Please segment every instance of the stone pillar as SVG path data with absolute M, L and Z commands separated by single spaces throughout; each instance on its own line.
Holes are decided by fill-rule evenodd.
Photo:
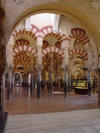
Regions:
M 40 44 L 38 47 L 38 64 L 42 64 L 42 46 Z
M 30 71 L 29 75 L 28 76 L 28 82 L 29 90 L 28 91 L 29 97 L 32 96 L 33 88 L 33 71 Z
M 42 48 L 41 46 L 38 46 L 38 66 L 40 67 L 40 65 L 42 69 Z M 41 71 L 40 74 L 40 81 L 42 81 Z M 40 70 L 41 70 L 41 69 L 40 69 Z
M 66 66 L 64 68 L 64 97 L 68 96 L 67 95 L 67 77 Z
M 42 38 L 38 38 L 37 42 L 38 50 L 38 60 L 37 69 L 38 73 L 37 78 L 37 98 L 39 99 L 40 98 L 41 88 L 41 83 L 42 77 L 41 77 L 42 63 L 42 47 L 43 39 Z
M 67 95 L 68 89 L 69 80 L 68 75 L 69 71 L 68 67 L 69 69 L 68 65 L 69 67 L 69 56 L 68 52 L 69 46 L 69 42 L 68 41 L 64 41 L 63 44 L 64 49 L 63 47 L 64 55 L 63 65 L 64 71 L 64 97 L 68 96 Z
M 53 71 L 51 69 L 49 72 L 49 86 L 48 90 L 50 95 L 52 95 L 53 90 L 53 86 L 52 75 Z
M 38 71 L 38 73 L 37 77 L 38 75 L 37 80 L 37 98 L 39 99 L 40 98 L 41 88 L 41 77 L 40 79 L 41 75 L 41 65 L 38 65 L 37 69 Z
M 2 106 L 4 112 L 5 110 L 5 71 L 2 76 Z
M 2 88 L 3 90 L 2 85 L 2 76 L 4 72 L 6 63 L 6 49 L 4 44 L 4 40 L 3 27 L 3 19 L 5 15 L 4 11 L 2 7 L 1 2 L 0 3 L 0 118 L 2 116 L 3 119 L 5 119 L 5 114 L 3 109 L 1 108 L 2 100 L 5 100 L 3 99 L 5 98 L 1 99 L 3 94 Z
M 96 72 L 97 76 L 97 89 L 98 101 L 99 106 L 100 104 L 100 54 L 98 57 L 98 63 L 97 67 L 98 67 L 95 72 Z
M 43 39 L 42 38 L 38 38 L 37 42 L 38 46 L 38 66 L 41 66 L 42 68 L 42 47 Z M 40 82 L 42 80 L 41 73 L 40 75 Z
M 98 105 L 100 105 L 100 69 L 96 69 L 95 71 L 97 75 L 97 86 L 96 90 L 98 98 Z
M 87 65 L 88 69 L 87 67 L 87 72 L 88 86 L 88 95 L 91 96 L 91 90 L 92 92 L 91 83 L 91 77 L 92 63 L 92 51 L 91 53 L 92 49 L 92 48 L 90 44 L 88 46 L 88 61 Z
M 0 110 L 2 110 L 2 88 L 0 86 Z
M 64 64 L 68 66 L 69 64 L 69 58 L 68 51 L 68 47 L 64 48 Z
M 91 67 L 92 67 L 92 51 L 91 53 L 92 49 L 90 46 L 88 49 L 88 64 L 87 62 L 88 68 Z
M 53 89 L 53 74 L 54 70 L 53 63 L 53 54 L 50 54 L 50 56 L 51 60 L 50 65 L 49 78 L 49 88 L 48 88 L 50 95 L 52 95 Z
M 88 96 L 91 96 L 91 90 L 92 92 L 91 83 L 91 67 L 88 67 L 88 71 L 87 69 L 88 75 L 87 74 L 88 84 Z
M 13 69 L 14 68 L 10 67 L 8 69 L 8 89 L 7 87 L 8 93 L 8 100 L 10 97 L 12 93 L 13 85 L 12 81 L 13 83 Z
M 4 45 L 1 45 L 1 39 L 0 42 L 0 112 L 3 111 L 2 108 L 2 100 L 5 100 L 3 99 L 2 98 L 3 93 L 2 82 L 2 76 L 5 69 L 5 65 L 6 59 L 5 54 L 6 56 L 5 52 L 5 48 Z M 2 38 L 4 37 L 1 37 L 1 34 L 0 37 Z

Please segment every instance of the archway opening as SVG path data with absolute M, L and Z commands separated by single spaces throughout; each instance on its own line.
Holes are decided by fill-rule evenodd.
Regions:
M 45 13 L 40 13 L 42 14 L 37 14 L 26 18 L 14 28 L 11 34 L 7 47 L 7 53 L 6 51 L 8 68 L 7 67 L 6 73 L 8 73 L 8 78 L 6 81 L 7 88 L 6 91 L 6 108 L 9 113 L 32 113 L 49 112 L 60 111 L 81 109 L 98 107 L 97 105 L 96 82 L 97 78 L 94 70 L 97 66 L 97 53 L 96 46 L 93 40 L 92 36 L 85 31 L 82 26 L 69 18 L 63 15 L 59 14 Z

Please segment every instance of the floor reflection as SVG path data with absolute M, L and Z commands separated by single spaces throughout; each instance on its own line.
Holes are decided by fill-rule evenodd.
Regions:
M 53 92 L 53 94 L 51 95 L 48 94 L 48 92 L 47 88 L 44 88 L 41 92 L 41 98 L 39 99 L 37 99 L 37 92 L 36 87 L 32 93 L 30 93 L 30 89 L 28 88 L 23 88 L 19 86 L 17 86 L 13 88 L 12 94 L 9 100 L 7 100 L 7 91 L 6 94 L 6 101 L 5 105 L 6 111 L 10 114 L 25 114 L 36 113 L 53 112 L 67 111 L 72 110 L 86 109 L 99 108 L 98 104 L 97 103 L 97 94 L 95 93 L 91 95 L 93 96 L 83 95 L 79 95 L 74 93 L 73 91 L 69 93 L 68 94 L 66 98 L 64 98 L 64 93 L 62 92 Z

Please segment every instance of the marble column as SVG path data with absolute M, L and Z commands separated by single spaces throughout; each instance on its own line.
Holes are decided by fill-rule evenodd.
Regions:
M 52 95 L 53 89 L 53 74 L 54 70 L 53 63 L 53 54 L 50 54 L 51 62 L 50 61 L 50 65 L 49 78 L 49 82 L 50 80 L 49 85 L 49 91 L 50 95 Z M 58 75 L 57 74 L 57 76 L 58 76 Z
M 100 106 L 100 76 L 98 78 L 99 83 L 98 81 L 98 103 Z M 100 75 L 100 71 L 99 70 L 99 75 Z
M 41 65 L 38 65 L 37 70 L 38 70 L 37 81 L 37 98 L 39 99 L 40 98 L 41 88 Z
M 29 88 L 28 92 L 29 96 L 32 96 L 33 88 L 33 71 L 30 71 L 29 75 L 28 76 L 28 84 Z
M 68 96 L 67 95 L 67 77 L 66 66 L 64 68 L 64 97 Z
M 67 47 L 63 49 L 64 53 L 64 64 L 68 66 L 69 64 L 69 56 L 68 51 L 68 47 Z
M 42 50 L 43 38 L 38 38 L 37 42 L 38 50 L 38 66 L 42 66 Z M 40 76 L 40 80 L 42 80 L 41 74 Z
M 52 95 L 53 89 L 53 84 L 52 77 L 52 73 L 53 73 L 51 69 L 49 72 L 49 86 L 48 90 L 50 95 Z
M 68 96 L 67 95 L 68 89 L 68 84 L 69 78 L 68 80 L 68 75 L 69 71 L 68 73 L 69 69 L 68 70 L 69 66 L 68 68 L 69 64 L 69 56 L 68 52 L 69 46 L 69 42 L 68 41 L 64 41 L 63 44 L 64 49 L 63 47 L 64 54 L 64 58 L 63 62 L 64 72 L 64 97 Z
M 97 75 L 97 89 L 98 101 L 99 106 L 100 104 L 100 54 L 98 57 L 98 62 L 97 69 L 95 71 Z
M 2 76 L 2 106 L 4 112 L 5 110 L 5 71 Z
M 38 64 L 42 64 L 42 46 L 40 45 L 38 45 Z
M 91 83 L 91 77 L 92 63 L 92 51 L 91 53 L 92 49 L 92 48 L 90 44 L 89 43 L 88 50 L 88 65 L 87 63 L 88 67 L 87 65 L 88 69 L 87 67 L 87 72 L 88 86 L 88 95 L 91 96 L 91 90 L 92 92 Z
M 88 96 L 91 96 L 91 90 L 92 92 L 91 83 L 91 67 L 88 67 L 88 71 L 87 69 L 88 75 L 87 74 L 88 84 Z
M 9 99 L 12 93 L 12 92 L 13 87 L 12 89 L 13 85 L 12 87 L 13 82 L 12 84 L 13 78 L 13 69 L 14 68 L 10 67 L 8 69 L 8 89 L 7 87 L 8 91 L 8 99 Z
M 42 47 L 43 39 L 42 38 L 38 38 L 37 42 L 38 50 L 38 60 L 37 69 L 38 73 L 37 78 L 37 98 L 39 99 L 40 98 L 41 88 L 41 83 L 42 79 L 41 75 L 42 65 Z

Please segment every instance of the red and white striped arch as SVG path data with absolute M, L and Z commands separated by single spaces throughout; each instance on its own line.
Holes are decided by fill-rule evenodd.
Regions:
M 53 29 L 52 25 L 48 25 L 43 27 L 43 28 L 40 29 L 36 26 L 32 24 L 31 25 L 32 29 L 32 33 L 34 31 L 37 31 L 36 34 L 37 37 L 43 38 L 48 35 L 49 36 L 55 37 L 59 42 L 61 42 L 65 40 L 69 40 L 71 39 L 67 38 L 65 34 L 60 34 L 62 33 L 53 31 Z M 36 29 L 37 29 L 38 30 L 36 30 Z
M 69 37 L 70 41 L 73 37 L 74 38 L 80 42 L 81 44 L 85 44 L 90 42 L 90 41 L 85 31 L 86 30 L 84 30 L 81 28 L 74 28 L 72 29 L 71 30 L 71 35 L 69 35 Z
M 52 25 L 48 25 L 43 27 L 43 28 L 40 29 L 36 26 L 32 24 L 31 25 L 32 29 L 30 30 L 33 32 L 35 32 L 36 36 L 42 38 L 49 33 L 50 33 L 54 30 L 53 29 Z
M 13 59 L 14 65 L 17 66 L 17 65 L 24 66 L 25 65 L 26 66 L 30 66 L 31 64 L 31 58 L 29 56 L 28 57 L 26 53 L 20 54 L 22 53 L 17 53 Z
M 76 54 L 78 54 L 83 58 L 81 59 L 88 60 L 88 55 L 86 51 L 82 49 L 77 48 L 72 50 L 69 49 L 69 56 L 71 56 L 71 57 Z
M 16 40 L 16 41 L 13 48 L 14 49 L 20 46 L 30 46 L 30 42 L 28 40 L 24 40 L 23 39 L 19 40 Z
M 61 50 L 55 47 L 49 47 L 45 49 L 43 49 L 42 54 L 43 57 L 47 54 L 51 52 L 55 53 L 59 53 L 57 54 L 63 58 L 64 56 L 64 52 Z
M 31 54 L 35 57 L 37 57 L 37 50 L 32 48 L 32 47 L 24 45 L 25 46 L 18 46 L 18 47 L 13 49 L 14 53 L 14 56 L 20 52 L 24 51 L 24 52 L 28 53 L 27 52 Z
M 19 71 L 18 66 L 23 66 L 24 68 L 24 73 L 28 72 L 29 70 L 30 68 L 31 70 L 31 66 L 32 66 L 34 61 L 32 60 L 31 56 L 27 55 L 27 53 L 23 52 L 21 52 L 15 55 L 17 56 L 14 56 L 13 61 L 14 66 L 15 70 L 15 71 Z
M 67 38 L 65 34 L 61 34 L 60 32 L 58 33 L 50 32 L 52 33 L 49 33 L 45 36 L 51 36 L 57 39 L 60 43 L 66 40 L 70 40 L 71 39 Z
M 14 38 L 15 41 L 17 38 L 23 38 L 24 35 L 25 37 L 25 35 L 29 37 L 27 38 L 33 38 L 31 39 L 36 40 L 37 39 L 36 34 L 36 32 L 34 32 L 24 29 L 18 29 L 20 30 L 15 30 L 12 35 Z

